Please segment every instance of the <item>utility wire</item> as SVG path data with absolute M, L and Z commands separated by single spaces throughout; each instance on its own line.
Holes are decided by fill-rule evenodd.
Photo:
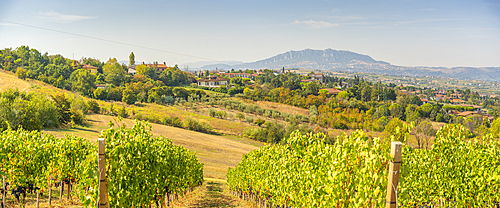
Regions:
M 195 56 L 165 50 L 154 48 L 137 45 L 111 40 L 100 38 L 84 35 L 68 32 L 53 29 L 47 28 L 31 25 L 20 23 L 8 21 L 0 19 L 1 22 L 4 22 L 17 25 L 39 29 L 55 32 L 72 35 L 91 39 L 97 40 L 119 44 L 136 47 L 150 50 L 162 52 L 179 55 L 189 57 L 218 62 L 225 63 L 225 62 L 212 59 Z

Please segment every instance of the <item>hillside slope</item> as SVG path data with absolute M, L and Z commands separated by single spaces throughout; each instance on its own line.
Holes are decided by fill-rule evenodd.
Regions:
M 30 86 L 31 86 L 27 81 L 17 78 L 13 73 L 5 71 L 0 69 L 0 90 L 5 90 L 13 88 L 17 88 L 21 91 L 25 91 L 29 90 Z

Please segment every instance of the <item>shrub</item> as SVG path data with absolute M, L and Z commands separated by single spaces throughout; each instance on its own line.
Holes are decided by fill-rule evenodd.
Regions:
M 265 110 L 264 114 L 262 115 L 265 117 L 271 117 L 272 116 L 272 112 L 269 110 Z
M 278 119 L 280 116 L 280 112 L 276 111 L 274 111 L 272 112 L 272 116 L 274 119 Z
M 123 118 L 128 118 L 129 115 L 125 108 L 126 107 L 122 107 L 119 111 L 118 109 L 118 116 L 122 117 Z
M 245 116 L 241 113 L 239 113 L 235 116 L 240 120 L 246 119 L 245 118 Z
M 181 128 L 183 127 L 182 122 L 180 119 L 181 118 L 175 117 L 172 119 L 172 126 L 176 127 Z
M 245 113 L 252 113 L 254 111 L 254 107 L 251 105 L 247 105 L 245 109 L 244 110 Z
M 246 117 L 246 121 L 249 123 L 253 123 L 254 122 L 254 118 L 252 117 Z
M 161 119 L 160 122 L 164 125 L 172 125 L 172 119 L 169 117 L 165 117 Z
M 90 102 L 89 100 L 87 104 L 88 106 L 88 110 L 94 113 L 98 113 L 100 112 L 100 108 L 98 103 L 95 101 L 94 100 L 90 100 Z
M 264 120 L 260 118 L 256 120 L 255 123 L 256 124 L 259 126 L 260 126 L 265 123 L 265 120 Z
M 212 127 L 207 124 L 201 123 L 193 119 L 190 118 L 185 121 L 185 125 L 187 129 L 195 131 L 200 132 L 210 133 L 212 129 Z
M 222 119 L 226 117 L 228 115 L 226 111 L 220 110 L 222 111 L 218 111 L 216 112 L 216 116 L 217 116 Z
M 208 108 L 208 113 L 210 117 L 215 117 L 216 115 L 216 110 L 215 110 L 211 108 L 209 110 Z
M 72 109 L 71 112 L 71 117 L 70 115 L 71 121 L 72 122 L 79 125 L 83 124 L 84 119 L 84 115 L 82 111 L 78 110 L 76 110 Z
M 24 68 L 18 67 L 16 73 L 15 73 L 18 78 L 19 76 L 19 78 L 24 80 L 25 79 L 27 78 L 27 72 Z

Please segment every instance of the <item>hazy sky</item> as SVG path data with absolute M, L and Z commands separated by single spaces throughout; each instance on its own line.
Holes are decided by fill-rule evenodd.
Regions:
M 128 60 L 129 53 L 134 51 L 137 61 L 166 61 L 168 65 L 211 60 L 253 62 L 292 50 L 323 49 L 347 50 L 368 55 L 377 60 L 386 61 L 394 65 L 417 66 L 500 66 L 500 1 L 424 0 L 393 0 L 375 1 L 371 0 L 349 1 L 274 1 L 270 0 L 234 1 L 207 0 L 193 1 L 142 0 L 126 1 L 100 0 L 63 0 L 59 1 L 23 0 L 0 0 L 0 20 L 17 23 L 155 49 L 159 51 L 34 28 L 0 21 L 0 48 L 28 46 L 50 54 L 61 54 L 67 57 L 79 59 L 83 56 L 98 58 L 105 62 L 109 57 L 115 57 L 119 60 Z

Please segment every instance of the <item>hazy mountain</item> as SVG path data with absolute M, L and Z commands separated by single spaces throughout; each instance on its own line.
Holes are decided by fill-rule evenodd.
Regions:
M 182 69 L 186 67 L 186 66 L 191 70 L 209 69 L 214 70 L 215 68 L 216 67 L 211 68 L 212 66 L 216 66 L 220 64 L 224 69 L 231 67 L 231 65 L 237 65 L 242 63 L 244 62 L 238 61 L 197 61 L 199 62 L 184 63 L 178 66 Z
M 341 51 L 329 49 L 323 50 L 318 50 L 306 49 L 301 51 L 291 51 L 262 60 L 254 62 L 232 65 L 231 68 L 238 69 L 278 69 L 283 67 L 288 68 L 314 69 L 318 70 L 335 71 L 358 72 L 395 75 L 414 76 L 434 76 L 447 77 L 459 79 L 469 79 L 493 81 L 500 81 L 500 67 L 482 67 L 478 68 L 472 67 L 456 67 L 452 68 L 440 67 L 417 67 L 395 66 L 383 61 L 377 61 L 369 56 L 347 51 Z M 218 68 L 225 68 L 226 70 L 227 66 Z
M 375 60 L 369 56 L 347 51 L 339 51 L 330 49 L 322 50 L 305 49 L 301 51 L 291 51 L 266 59 L 250 63 L 241 64 L 233 67 L 240 68 L 283 68 L 281 67 L 290 68 L 313 68 L 317 69 L 322 68 L 326 69 L 351 66 L 349 65 L 362 63 L 371 64 L 388 64 L 388 63 Z
M 212 70 L 220 69 L 227 70 L 231 70 L 233 67 L 231 65 L 225 64 L 212 64 L 210 65 L 206 65 L 201 67 L 201 69 Z

